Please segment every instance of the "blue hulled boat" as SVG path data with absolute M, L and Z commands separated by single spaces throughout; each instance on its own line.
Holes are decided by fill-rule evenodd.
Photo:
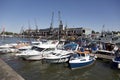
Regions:
M 86 51 L 82 52 L 78 52 L 73 55 L 70 59 L 69 61 L 69 65 L 71 69 L 74 69 L 86 67 L 93 64 L 95 60 L 95 56 L 90 56 L 89 51 Z

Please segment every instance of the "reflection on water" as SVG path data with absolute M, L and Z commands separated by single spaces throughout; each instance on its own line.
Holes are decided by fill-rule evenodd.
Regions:
M 86 68 L 80 69 L 72 70 L 69 68 L 67 63 L 61 64 L 52 64 L 44 63 L 41 61 L 26 61 L 19 59 L 13 55 L 16 53 L 11 53 L 9 54 L 0 54 L 0 58 L 4 60 L 7 63 L 18 73 L 26 79 L 24 80 L 120 80 L 120 70 L 116 70 L 111 68 L 111 63 L 107 61 L 105 61 L 97 60 L 93 65 Z M 11 40 L 13 41 L 17 40 L 16 38 L 15 40 Z

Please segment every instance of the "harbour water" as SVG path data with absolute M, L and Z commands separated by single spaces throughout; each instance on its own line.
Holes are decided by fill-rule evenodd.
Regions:
M 111 66 L 111 62 L 110 62 L 106 60 L 96 60 L 96 62 L 92 65 L 88 67 L 81 69 L 72 70 L 69 68 L 67 63 L 61 64 L 52 64 L 44 63 L 41 61 L 27 61 L 19 59 L 13 55 L 16 53 L 11 53 L 9 54 L 0 54 L 0 58 L 10 65 L 14 70 L 24 78 L 26 79 L 24 80 L 120 80 L 120 70 L 112 69 Z M 15 42 L 22 39 L 18 38 L 20 39 L 16 38 L 9 38 L 2 41 L 5 43 L 11 42 Z M 23 39 L 26 40 L 28 39 Z

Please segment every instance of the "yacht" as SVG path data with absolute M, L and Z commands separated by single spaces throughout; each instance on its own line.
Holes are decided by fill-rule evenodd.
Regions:
M 59 42 L 54 41 L 56 42 L 49 43 L 51 42 L 48 43 L 37 45 L 32 46 L 32 48 L 22 52 L 23 53 L 14 54 L 17 56 L 27 60 L 39 60 L 43 59 L 43 54 L 48 52 L 49 51 L 50 51 L 56 48 L 56 47 L 58 43 Z

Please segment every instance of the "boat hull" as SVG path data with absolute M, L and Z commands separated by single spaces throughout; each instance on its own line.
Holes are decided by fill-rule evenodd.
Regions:
M 26 55 L 28 56 L 24 55 L 25 56 L 21 56 L 19 57 L 25 60 L 29 60 L 34 61 L 43 59 L 42 54 L 40 55 Z
M 94 60 L 89 60 L 91 61 L 81 62 L 76 62 L 78 63 L 74 62 L 69 62 L 69 65 L 71 69 L 83 68 L 91 65 L 94 63 Z
M 38 56 L 32 56 L 26 57 L 26 60 L 40 60 L 44 58 L 40 55 L 36 55 Z
M 68 61 L 70 59 L 68 58 L 64 58 L 60 59 L 45 59 L 44 61 L 48 63 L 64 63 Z
M 0 49 L 0 53 L 15 53 L 19 51 L 17 49 L 13 49 L 8 48 L 4 49 Z
M 70 55 L 66 55 L 68 56 L 60 57 L 50 57 L 44 58 L 44 61 L 48 63 L 64 63 L 68 61 L 69 61 Z
M 103 50 L 99 50 L 95 53 L 105 54 L 110 55 L 115 53 L 113 51 Z

